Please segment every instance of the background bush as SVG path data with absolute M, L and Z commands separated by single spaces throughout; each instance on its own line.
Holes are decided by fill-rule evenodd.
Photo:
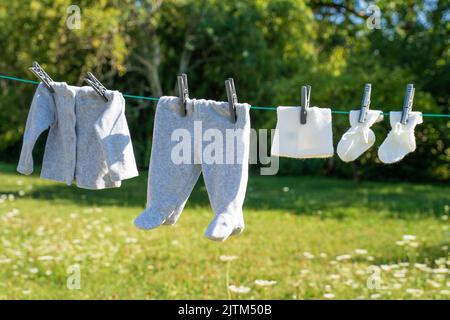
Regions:
M 0 0 L 0 72 L 32 79 L 27 69 L 36 59 L 55 80 L 82 86 L 84 74 L 91 70 L 109 88 L 139 95 L 156 96 L 174 94 L 177 73 L 188 72 L 191 96 L 225 100 L 224 79 L 235 77 L 239 100 L 255 105 L 298 105 L 300 98 L 300 85 L 312 84 L 311 104 L 341 110 L 359 109 L 364 83 L 371 82 L 373 86 L 371 107 L 387 111 L 401 109 L 406 83 L 414 83 L 416 87 L 414 109 L 427 113 L 448 113 L 450 78 L 449 50 L 450 14 L 448 1 L 377 1 L 381 11 L 381 30 L 370 30 L 366 25 L 367 5 L 365 1 L 233 0 L 216 0 L 78 1 L 81 11 L 81 30 L 70 30 L 66 27 L 67 7 L 72 4 L 70 0 L 18 1 Z M 389 179 L 449 181 L 449 121 L 443 118 L 425 118 L 424 124 L 417 127 L 417 151 L 396 165 L 381 165 L 375 152 L 389 130 L 388 120 L 374 126 L 377 139 L 376 146 L 354 163 L 346 164 L 337 159 L 298 161 L 281 159 L 280 175 L 331 175 L 359 179 Z M 0 160 L 17 161 L 27 112 L 34 90 L 33 86 L 0 80 Z M 150 152 L 154 108 L 149 101 L 127 100 L 127 114 L 139 167 L 146 168 Z M 256 128 L 274 128 L 276 120 L 275 112 L 255 110 L 252 114 L 252 126 Z M 336 115 L 333 119 L 335 144 L 348 127 L 348 116 Z M 35 153 L 37 160 L 41 159 L 44 137 Z

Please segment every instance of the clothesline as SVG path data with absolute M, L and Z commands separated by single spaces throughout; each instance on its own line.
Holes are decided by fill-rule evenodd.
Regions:
M 24 83 L 37 85 L 40 82 L 31 80 L 16 77 L 2 74 L 0 74 L 0 78 L 8 80 L 16 81 Z M 129 94 L 124 93 L 123 96 L 129 99 L 135 99 L 153 101 L 157 101 L 160 99 L 157 97 L 142 96 Z M 423 117 L 450 118 L 450 114 L 437 114 L 423 113 L 422 115 Z M 257 110 L 277 110 L 277 106 L 255 106 L 253 105 L 249 108 Z M 349 111 L 332 110 L 332 113 L 337 114 L 349 114 Z M 384 112 L 383 115 L 389 116 L 389 112 Z

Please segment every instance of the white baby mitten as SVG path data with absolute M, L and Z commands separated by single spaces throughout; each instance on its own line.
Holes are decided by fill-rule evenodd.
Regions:
M 416 149 L 416 145 L 414 131 L 416 125 L 423 123 L 422 112 L 410 112 L 408 116 L 407 122 L 405 125 L 400 122 L 401 118 L 402 112 L 390 112 L 390 123 L 392 128 L 388 135 L 379 148 L 378 153 L 379 159 L 384 163 L 388 164 L 397 162 L 403 159 L 408 153 L 412 152 Z
M 345 132 L 338 144 L 337 149 L 337 153 L 341 160 L 347 162 L 354 161 L 366 151 L 373 146 L 375 139 L 374 132 L 369 128 L 375 123 L 383 120 L 383 115 L 381 111 L 375 110 L 367 110 L 365 122 L 361 123 L 359 121 L 360 110 L 351 110 L 349 117 L 351 128 Z

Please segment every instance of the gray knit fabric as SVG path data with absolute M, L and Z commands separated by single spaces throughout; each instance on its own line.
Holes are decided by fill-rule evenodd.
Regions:
M 110 102 L 106 102 L 90 87 L 77 87 L 55 82 L 53 86 L 56 92 L 52 94 L 42 83 L 38 86 L 30 108 L 24 134 L 23 144 L 17 169 L 20 173 L 27 175 L 33 173 L 33 162 L 32 151 L 37 139 L 41 133 L 50 127 L 46 144 L 41 174 L 42 178 L 63 182 L 70 186 L 75 180 L 77 187 L 89 189 L 101 189 L 121 186 L 121 180 L 132 178 L 138 175 L 129 131 L 124 112 L 125 104 L 122 94 L 117 91 L 106 91 Z
M 219 102 L 208 100 L 188 100 L 186 117 L 181 116 L 181 106 L 177 97 L 162 97 L 159 101 L 155 115 L 152 150 L 149 168 L 147 200 L 147 208 L 135 219 L 135 225 L 142 229 L 151 229 L 163 224 L 173 225 L 178 219 L 197 180 L 202 172 L 212 209 L 216 215 L 205 232 L 205 236 L 212 240 L 223 241 L 233 234 L 238 234 L 244 230 L 244 222 L 242 208 L 246 190 L 248 177 L 248 161 L 250 145 L 250 120 L 248 104 L 236 104 L 237 122 L 233 124 L 229 119 L 228 102 Z M 194 135 L 194 121 L 198 126 L 200 120 L 204 134 L 209 129 L 219 130 L 225 138 L 227 128 L 236 133 L 234 153 L 236 161 L 232 164 L 226 163 L 218 164 L 201 162 L 202 154 L 209 142 L 201 142 L 202 138 Z M 172 135 L 175 129 L 184 128 L 191 135 L 191 157 L 198 163 L 185 163 L 175 164 L 171 156 L 172 151 L 179 141 L 173 141 Z M 224 158 L 228 154 L 234 150 L 222 150 Z

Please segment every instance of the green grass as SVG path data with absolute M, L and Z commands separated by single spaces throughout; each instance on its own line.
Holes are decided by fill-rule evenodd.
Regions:
M 123 183 L 122 188 L 103 191 L 88 191 L 40 179 L 35 175 L 28 177 L 15 173 L 13 165 L 0 164 L 0 299 L 224 299 L 230 298 L 263 299 L 377 299 L 450 298 L 448 214 L 450 201 L 448 186 L 370 183 L 355 184 L 349 181 L 307 177 L 251 176 L 245 206 L 246 229 L 243 234 L 219 244 L 204 238 L 203 233 L 213 215 L 202 183 L 198 184 L 176 226 L 160 228 L 147 232 L 136 229 L 131 222 L 141 211 L 145 202 L 147 173 L 142 172 L 140 177 Z M 81 272 L 81 290 L 67 289 L 68 267 L 79 263 Z M 227 290 L 227 277 L 230 285 L 250 287 L 247 294 Z M 275 285 L 264 287 L 255 284 L 256 279 L 275 280 Z M 220 259 L 221 255 L 238 256 L 236 260 L 225 262 Z M 380 270 L 381 283 L 371 273 Z M 414 235 L 416 239 L 401 241 L 405 235 Z M 379 284 L 369 289 L 368 284 Z

